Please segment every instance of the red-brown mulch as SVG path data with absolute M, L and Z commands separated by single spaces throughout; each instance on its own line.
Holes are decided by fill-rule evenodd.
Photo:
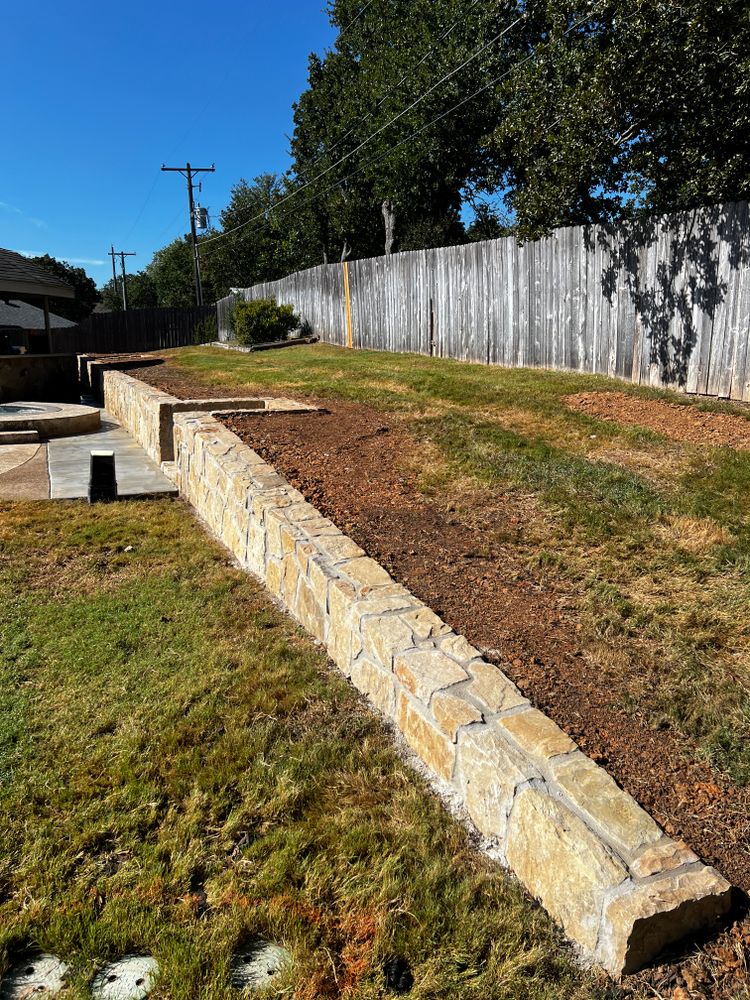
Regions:
M 225 392 L 220 388 L 202 385 L 170 366 L 167 358 L 162 358 L 166 363 L 155 367 L 133 368 L 128 370 L 127 374 L 148 383 L 158 389 L 179 399 L 212 399 L 230 395 L 232 393 Z M 159 358 L 159 355 L 147 355 L 151 358 Z M 264 395 L 274 395 L 265 392 Z
M 455 511 L 422 496 L 405 463 L 420 447 L 398 418 L 354 403 L 328 402 L 328 412 L 302 415 L 233 416 L 224 422 L 273 465 L 319 509 L 452 626 L 502 666 L 534 704 L 551 716 L 676 838 L 681 838 L 739 888 L 750 891 L 750 789 L 739 787 L 698 759 L 695 746 L 672 730 L 655 731 L 642 716 L 620 709 L 626 686 L 617 673 L 607 674 L 581 644 L 572 611 L 577 595 L 556 584 L 542 582 L 519 553 L 513 540 L 523 537 L 525 515 L 516 498 L 494 496 L 490 525 L 470 526 Z M 677 957 L 631 979 L 633 989 L 644 987 L 663 997 L 731 999 L 742 996 L 750 960 L 750 920 L 737 912 L 734 926 L 708 941 L 698 957 Z M 200 391 L 189 379 L 165 367 L 145 369 L 140 377 L 174 394 L 193 397 L 216 394 L 217 389 Z
M 620 424 L 643 427 L 677 441 L 716 446 L 727 446 L 739 449 L 750 449 L 750 421 L 739 415 L 699 410 L 695 407 L 653 399 L 646 399 L 616 391 L 599 391 L 574 394 L 564 397 L 563 401 L 570 408 L 600 419 L 613 421 Z

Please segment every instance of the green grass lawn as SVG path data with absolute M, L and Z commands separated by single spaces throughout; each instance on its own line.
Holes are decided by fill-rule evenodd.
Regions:
M 354 400 L 400 414 L 425 447 L 410 462 L 418 468 L 424 490 L 439 499 L 464 497 L 464 511 L 481 524 L 482 503 L 498 494 L 522 497 L 527 517 L 519 551 L 540 573 L 569 589 L 587 653 L 621 675 L 628 691 L 623 703 L 660 726 L 666 722 L 696 741 L 712 762 L 742 784 L 750 781 L 750 481 L 750 452 L 673 442 L 647 429 L 625 427 L 566 409 L 561 397 L 574 392 L 612 389 L 748 417 L 749 409 L 708 401 L 696 403 L 680 395 L 631 386 L 602 377 L 524 369 L 502 369 L 415 356 L 315 346 L 248 355 L 196 347 L 172 352 L 171 363 L 205 384 L 232 391 L 270 390 L 321 398 Z
M 34 945 L 62 957 L 74 970 L 70 997 L 84 997 L 95 970 L 130 951 L 154 954 L 162 973 L 154 998 L 231 998 L 228 976 L 231 951 L 256 934 L 285 942 L 296 964 L 281 992 L 298 998 L 383 996 L 382 963 L 391 954 L 405 955 L 415 970 L 413 997 L 595 1000 L 620 993 L 576 967 L 544 912 L 532 906 L 515 883 L 473 848 L 468 836 L 396 754 L 385 727 L 305 636 L 272 605 L 256 583 L 228 563 L 225 551 L 210 541 L 180 501 L 89 506 L 82 503 L 0 504 L 0 967 L 3 971 L 24 948 Z

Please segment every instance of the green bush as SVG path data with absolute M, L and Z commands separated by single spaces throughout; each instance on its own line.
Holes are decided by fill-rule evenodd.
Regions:
M 216 316 L 209 316 L 197 322 L 193 330 L 193 343 L 197 345 L 214 342 L 218 340 L 218 325 Z
M 279 305 L 272 299 L 261 299 L 253 301 L 240 301 L 236 303 L 232 315 L 232 330 L 235 341 L 243 346 L 285 339 L 288 334 L 299 326 L 299 317 L 294 314 L 292 306 L 287 304 Z

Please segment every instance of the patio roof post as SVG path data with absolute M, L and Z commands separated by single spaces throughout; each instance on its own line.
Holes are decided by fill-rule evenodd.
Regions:
M 46 333 L 48 349 L 48 353 L 52 355 L 53 351 L 49 306 L 49 299 L 46 295 L 43 297 L 44 311 L 45 333 Z

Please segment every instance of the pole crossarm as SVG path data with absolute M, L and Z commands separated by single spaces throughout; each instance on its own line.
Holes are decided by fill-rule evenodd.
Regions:
M 108 254 L 112 259 L 113 282 L 115 294 L 117 291 L 117 280 L 115 262 L 116 257 L 120 257 L 121 269 L 121 274 L 123 309 L 126 312 L 128 308 L 127 299 L 127 288 L 125 262 L 125 256 L 135 256 L 137 252 L 129 252 L 121 250 L 115 251 L 113 243 Z

